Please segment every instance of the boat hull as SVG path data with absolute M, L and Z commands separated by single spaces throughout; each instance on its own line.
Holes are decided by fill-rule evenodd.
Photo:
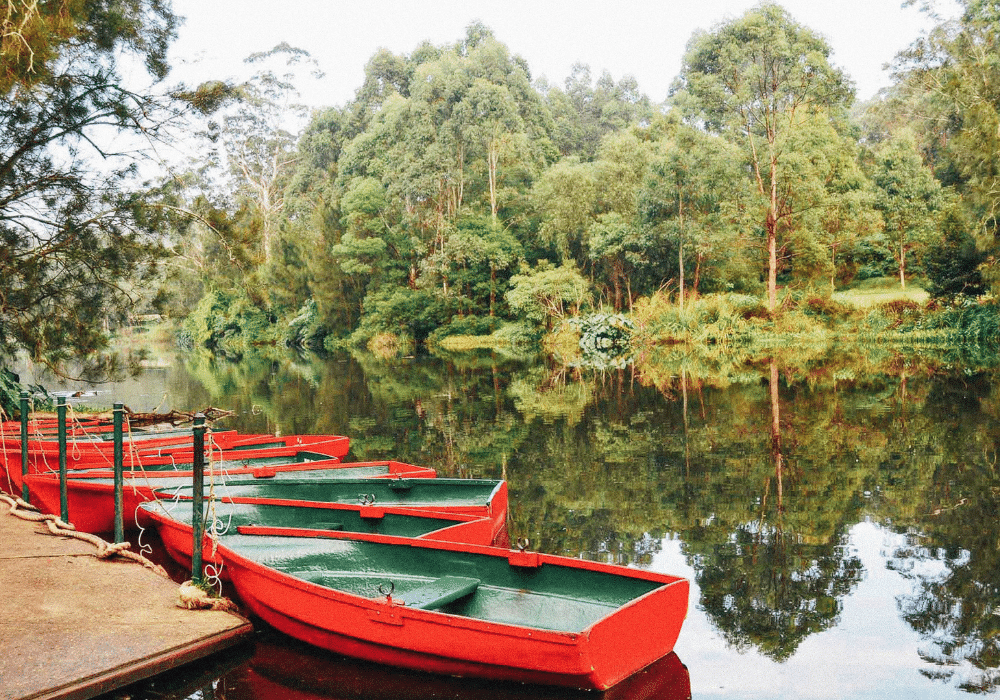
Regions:
M 298 435 L 279 437 L 264 435 L 242 435 L 233 431 L 215 433 L 206 450 L 206 464 L 227 462 L 231 466 L 310 453 L 312 459 L 340 459 L 347 455 L 350 445 L 349 437 L 329 435 Z M 125 442 L 123 460 L 125 469 L 176 469 L 193 463 L 193 453 L 190 434 L 183 438 L 165 438 L 160 441 Z M 109 441 L 94 444 L 86 443 L 67 445 L 67 469 L 70 474 L 87 470 L 109 470 L 113 468 L 113 447 Z M 44 449 L 29 445 L 29 474 L 50 474 L 58 472 L 58 448 L 46 442 Z M 18 441 L 16 449 L 6 448 L 4 454 L 12 488 L 20 491 L 23 481 L 20 466 L 20 450 Z
M 512 552 L 505 554 L 495 549 L 387 538 L 378 539 L 401 546 L 445 548 L 461 554 L 509 558 L 509 566 L 523 569 L 553 567 L 615 574 L 655 582 L 660 585 L 579 632 L 558 631 L 472 618 L 398 604 L 389 597 L 368 598 L 318 585 L 276 570 L 233 551 L 224 543 L 222 548 L 236 592 L 252 613 L 273 627 L 300 640 L 331 651 L 384 664 L 444 674 L 601 690 L 606 690 L 672 652 L 687 610 L 689 590 L 686 579 L 535 553 Z
M 495 533 L 490 519 L 413 509 L 378 509 L 377 514 L 364 506 L 337 504 L 320 504 L 297 509 L 313 511 L 312 521 L 322 520 L 347 522 L 343 530 L 356 533 L 387 534 L 431 540 L 463 543 L 472 545 L 495 546 L 506 541 L 506 531 Z M 174 503 L 167 509 L 162 503 L 142 505 L 139 519 L 141 525 L 154 524 L 162 543 L 171 558 L 189 571 L 192 564 L 193 538 L 190 518 L 191 508 L 189 502 Z M 241 534 L 307 537 L 326 537 L 331 530 L 300 527 L 275 527 L 272 519 L 263 514 L 261 520 L 270 523 L 266 526 L 250 526 L 239 524 L 230 517 L 225 502 L 217 506 L 216 517 L 230 529 L 235 525 Z M 216 548 L 210 536 L 206 534 L 202 546 L 204 563 L 215 567 L 223 580 L 230 580 L 222 553 Z M 272 506 L 269 508 L 292 509 L 296 506 Z M 182 514 L 177 508 L 186 509 Z M 403 534 L 402 529 L 412 530 Z M 407 519 L 410 523 L 399 523 Z
M 495 532 L 500 532 L 506 528 L 508 508 L 508 490 L 506 480 L 444 479 L 428 480 L 390 479 L 367 483 L 341 479 L 327 483 L 322 479 L 297 480 L 293 479 L 276 480 L 271 482 L 256 480 L 252 483 L 244 483 L 235 478 L 228 482 L 226 491 L 222 497 L 233 502 L 251 504 L 297 505 L 305 503 L 358 503 L 359 499 L 367 499 L 373 508 L 388 507 L 419 508 L 438 512 L 472 516 L 489 519 Z M 183 498 L 190 498 L 191 487 L 184 487 L 176 491 Z
M 225 479 L 237 477 L 242 480 L 252 479 L 262 481 L 307 475 L 325 478 L 336 477 L 339 471 L 356 479 L 359 471 L 368 468 L 372 469 L 370 478 L 433 478 L 437 473 L 432 469 L 396 462 L 342 463 L 336 460 L 232 469 L 215 474 L 220 486 Z M 79 531 L 91 533 L 108 533 L 114 530 L 114 495 L 113 474 L 104 472 L 80 474 L 67 479 L 67 503 L 69 520 Z M 192 471 L 167 472 L 127 472 L 123 486 L 123 528 L 133 530 L 138 526 L 136 518 L 139 504 L 154 500 L 156 490 L 191 483 Z M 59 477 L 52 474 L 29 474 L 26 479 L 33 504 L 46 513 L 60 514 L 61 510 Z

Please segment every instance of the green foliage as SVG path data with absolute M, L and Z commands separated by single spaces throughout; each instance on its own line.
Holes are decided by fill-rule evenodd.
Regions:
M 0 367 L 0 410 L 2 410 L 4 420 L 12 419 L 20 416 L 19 400 L 22 389 L 20 382 L 19 376 L 5 367 Z
M 887 246 L 897 263 L 901 286 L 905 286 L 905 274 L 921 259 L 923 252 L 937 233 L 937 214 L 944 204 L 940 184 L 923 164 L 913 139 L 901 135 L 881 145 L 877 151 L 873 179 L 876 188 L 875 205 L 884 219 Z M 908 260 L 908 254 L 914 257 Z
M 522 322 L 505 322 L 494 332 L 492 337 L 496 338 L 497 343 L 512 347 L 527 347 L 534 346 L 538 341 L 540 337 L 538 329 L 530 324 Z
M 420 342 L 424 341 L 431 332 L 442 324 L 449 315 L 446 303 L 431 291 L 404 287 L 398 287 L 379 290 L 369 294 L 364 301 L 365 312 L 360 325 L 350 337 L 355 344 L 362 344 L 381 334 L 388 334 L 408 337 Z
M 206 348 L 229 354 L 239 355 L 253 345 L 274 342 L 276 337 L 271 319 L 240 290 L 230 291 L 213 291 L 206 294 L 184 322 L 184 329 L 193 346 Z
M 33 359 L 59 367 L 71 359 L 85 359 L 108 346 L 107 330 L 125 322 L 142 298 L 136 290 L 150 283 L 161 252 L 162 219 L 158 211 L 147 206 L 135 176 L 139 154 L 107 144 L 171 141 L 171 128 L 184 113 L 184 106 L 166 94 L 132 92 L 121 77 L 125 69 L 144 65 L 155 82 L 165 78 L 167 45 L 174 35 L 177 21 L 168 5 L 154 0 L 125 0 L 112 3 L 95 2 L 7 3 L 4 14 L 0 79 L 0 275 L 5 289 L 0 311 L 0 357 L 25 350 Z
M 589 285 L 586 279 L 574 268 L 567 266 L 554 267 L 542 261 L 534 269 L 522 269 L 521 273 L 511 278 L 511 288 L 506 294 L 506 299 L 513 312 L 523 318 L 540 326 L 551 328 L 555 321 L 561 320 L 569 314 L 575 314 L 589 302 Z
M 479 317 L 474 315 L 454 316 L 448 323 L 438 327 L 426 338 L 431 345 L 446 337 L 458 335 L 475 336 L 484 336 L 492 334 L 502 323 L 497 317 Z
M 813 163 L 812 153 L 805 150 L 817 141 L 802 138 L 804 131 L 815 131 L 818 123 L 826 122 L 832 130 L 843 129 L 843 113 L 853 99 L 851 84 L 844 74 L 828 61 L 832 50 L 823 38 L 797 22 L 779 5 L 765 3 L 709 32 L 696 34 L 689 43 L 682 70 L 673 91 L 675 102 L 690 123 L 702 125 L 710 132 L 725 135 L 741 146 L 750 167 L 746 170 L 758 197 L 757 216 L 766 239 L 767 252 L 766 265 L 769 309 L 775 309 L 778 268 L 778 249 L 789 245 L 788 234 L 796 231 L 796 217 L 815 206 L 818 192 L 809 193 L 812 183 L 802 177 L 802 165 Z
M 932 330 L 938 329 L 947 331 L 948 340 L 952 342 L 980 344 L 995 346 L 1000 340 L 1000 306 L 995 303 L 982 303 L 966 298 L 959 298 L 955 304 L 929 315 L 923 324 L 925 328 Z
M 0 365 L 0 409 L 3 413 L 5 420 L 20 419 L 20 394 L 26 390 L 30 395 L 29 410 L 51 410 L 54 406 L 54 400 L 42 385 L 22 385 L 19 376 L 6 367 Z
M 299 347 L 321 348 L 327 331 L 322 324 L 322 320 L 319 314 L 316 302 L 310 299 L 300 308 L 296 316 L 289 321 L 287 333 L 285 340 L 287 344 Z
M 975 240 L 970 231 L 970 227 L 958 208 L 952 208 L 942 217 L 942 237 L 931 245 L 925 257 L 924 265 L 929 282 L 928 292 L 935 298 L 949 297 L 957 295 L 978 296 L 986 292 L 986 286 L 979 268 L 988 259 L 986 253 L 977 249 Z

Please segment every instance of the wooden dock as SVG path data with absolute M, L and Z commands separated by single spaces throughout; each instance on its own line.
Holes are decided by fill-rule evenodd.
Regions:
M 76 539 L 52 536 L 43 524 L 24 521 L 7 514 L 5 504 L 0 507 L 0 700 L 56 699 L 75 700 L 91 698 L 233 646 L 249 638 L 252 628 L 247 620 L 228 612 L 187 610 L 176 607 L 178 585 L 135 563 L 97 560 L 94 546 Z

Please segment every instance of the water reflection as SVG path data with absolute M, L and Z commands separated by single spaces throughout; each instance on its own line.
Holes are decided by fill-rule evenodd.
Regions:
M 392 668 L 329 654 L 269 630 L 256 635 L 256 640 L 242 648 L 222 653 L 221 659 L 209 664 L 195 664 L 178 673 L 169 681 L 146 681 L 114 694 L 104 700 L 178 700 L 189 698 L 243 700 L 512 700 L 687 700 L 691 698 L 690 674 L 675 653 L 669 655 L 603 693 L 563 688 L 435 675 Z
M 511 536 L 543 551 L 638 566 L 655 566 L 665 541 L 676 541 L 701 593 L 692 614 L 703 617 L 724 643 L 696 653 L 679 652 L 696 672 L 699 661 L 753 654 L 759 669 L 792 662 L 808 641 L 839 633 L 845 606 L 877 565 L 905 577 L 908 590 L 884 595 L 920 644 L 897 637 L 879 638 L 928 679 L 922 693 L 996 691 L 1000 664 L 998 477 L 996 466 L 1000 388 L 992 356 L 849 349 L 784 348 L 763 359 L 734 353 L 691 357 L 676 348 L 616 370 L 589 371 L 546 364 L 535 359 L 480 354 L 455 363 L 428 356 L 390 362 L 362 354 L 319 360 L 275 354 L 231 363 L 206 356 L 186 356 L 166 388 L 176 408 L 213 404 L 238 411 L 227 426 L 256 431 L 347 433 L 353 437 L 353 459 L 394 459 L 436 467 L 442 475 L 509 479 Z M 865 567 L 850 544 L 851 528 L 868 520 L 909 539 Z M 858 638 L 858 650 L 872 638 Z

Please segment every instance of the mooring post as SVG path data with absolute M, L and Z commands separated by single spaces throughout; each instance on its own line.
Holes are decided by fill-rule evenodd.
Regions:
M 26 502 L 30 502 L 29 495 L 29 488 L 25 478 L 28 473 L 28 431 L 29 409 L 29 400 L 30 396 L 27 391 L 22 391 L 19 398 L 20 404 L 20 428 L 21 450 L 22 490 L 22 499 Z
M 124 541 L 123 513 L 123 421 L 124 403 L 114 403 L 113 407 L 114 477 L 114 531 L 115 543 L 120 543 Z
M 204 533 L 204 510 L 203 506 L 204 468 L 204 450 L 205 416 L 201 413 L 197 413 L 194 420 L 193 437 L 193 507 L 192 517 L 193 537 L 192 564 L 192 582 L 196 585 L 201 585 L 203 581 L 203 574 L 202 549 Z
M 65 395 L 57 398 L 57 417 L 60 485 L 60 517 L 63 522 L 69 523 L 68 504 L 67 471 L 67 433 L 66 422 L 67 408 Z

